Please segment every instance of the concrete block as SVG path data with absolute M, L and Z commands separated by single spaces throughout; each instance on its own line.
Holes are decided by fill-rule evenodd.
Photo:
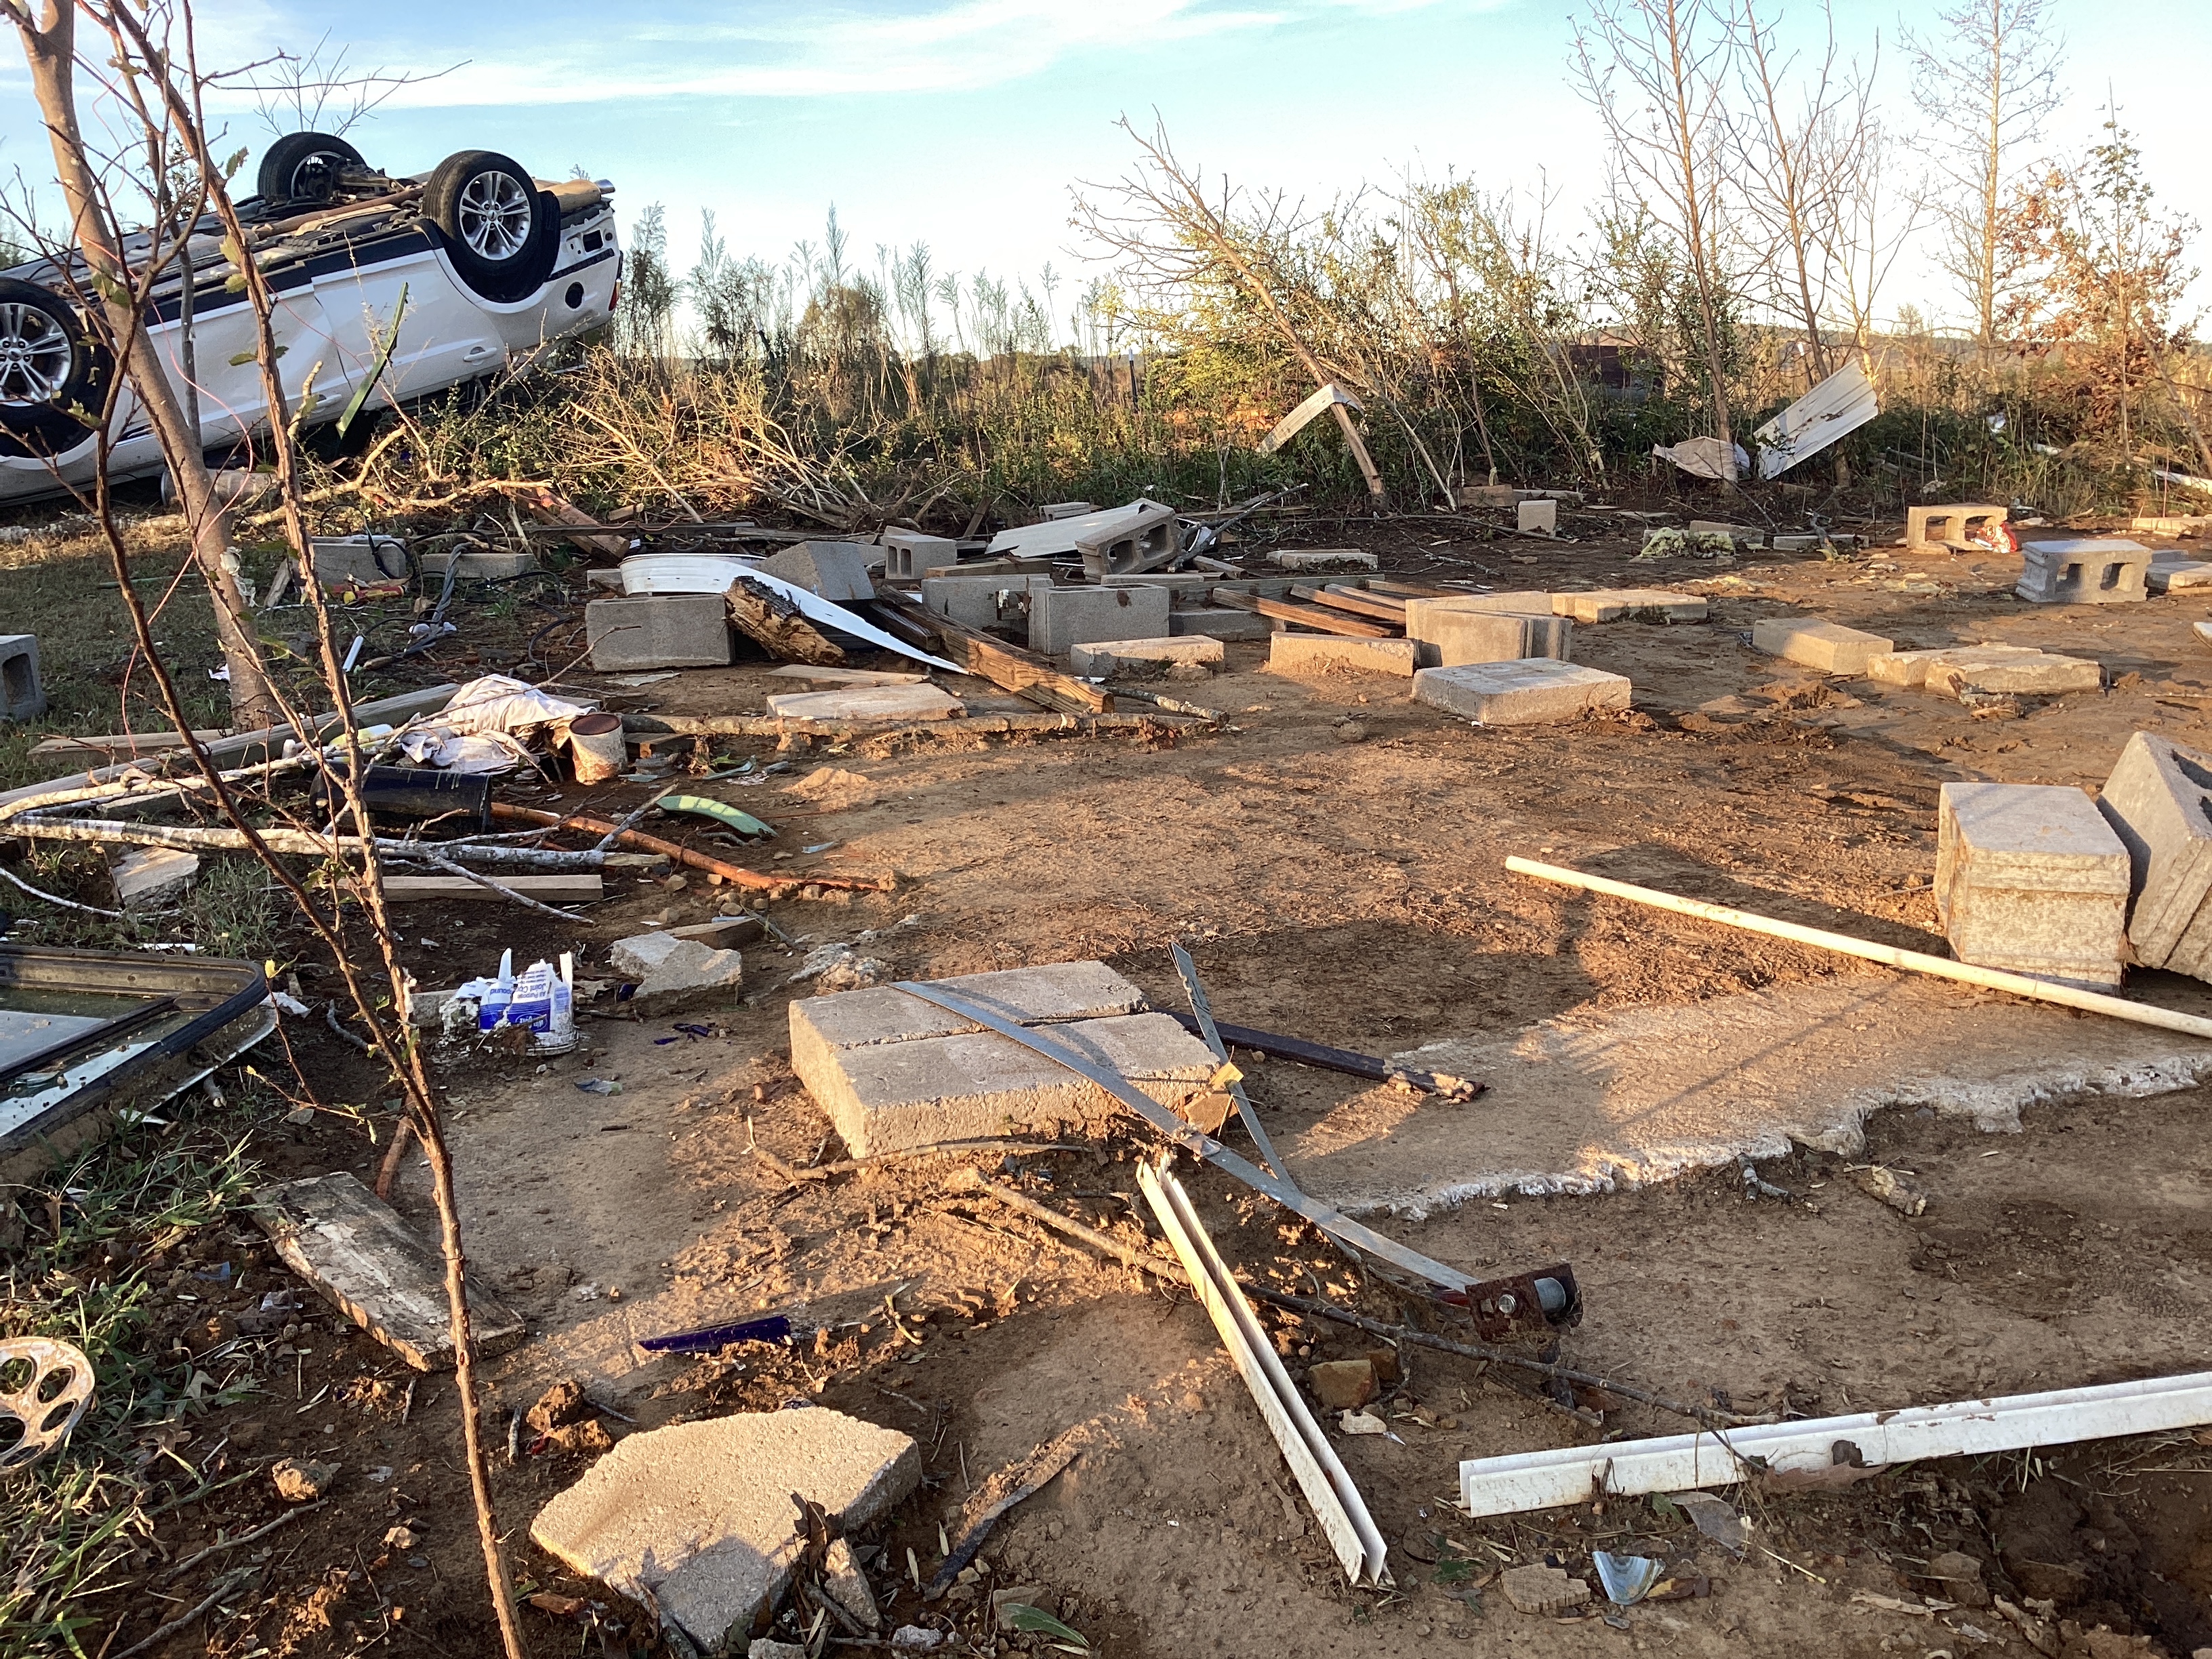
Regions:
M 2100 604 L 2138 601 L 2145 599 L 2151 551 L 2135 541 L 2116 538 L 2078 538 L 2026 543 L 2022 545 L 2023 573 L 2014 592 L 2021 598 L 2039 604 Z
M 1454 611 L 1507 612 L 1535 616 L 1555 615 L 1554 596 L 1547 591 L 1517 591 L 1501 593 L 1407 598 L 1405 606 L 1407 637 L 1418 640 L 1431 640 L 1427 618 Z
M 774 695 L 766 699 L 767 712 L 777 717 L 833 720 L 924 721 L 957 718 L 966 713 L 963 702 L 932 684 L 845 687 L 832 690 Z
M 2137 516 L 2132 520 L 2130 527 L 2136 532 L 2177 538 L 2195 536 L 2212 528 L 2212 516 L 2200 515 Z
M 1984 693 L 2051 695 L 2100 689 L 2104 682 L 2101 665 L 2095 660 L 1999 647 L 1941 653 L 1928 665 L 1924 684 L 1929 690 L 1954 696 L 1969 690 Z
M 46 713 L 47 702 L 40 681 L 37 637 L 30 634 L 0 635 L 0 721 L 22 721 L 34 719 Z
M 1753 648 L 1826 672 L 1850 675 L 1863 675 L 1872 657 L 1894 651 L 1894 641 L 1832 623 L 1796 617 L 1778 617 L 1755 622 L 1753 630 Z
M 1037 509 L 1042 520 L 1050 522 L 1090 515 L 1100 511 L 1096 505 L 1088 501 L 1073 501 L 1062 502 L 1044 504 Z
M 1091 575 L 1139 570 L 1146 561 L 1164 556 L 1179 544 L 1174 508 L 1141 499 L 1123 507 L 1048 520 L 1042 523 L 1002 531 L 988 544 L 988 554 L 1033 557 L 1079 556 Z
M 925 607 L 971 629 L 995 629 L 1019 617 L 1028 593 L 1052 585 L 1049 575 L 997 574 L 979 575 L 963 574 L 924 578 L 921 586 Z
M 1708 536 L 1726 536 L 1733 544 L 1757 547 L 1764 546 L 1767 532 L 1762 527 L 1724 522 L 1692 520 L 1686 527 L 1686 532 L 1690 537 Z
M 534 550 L 526 547 L 504 548 L 467 547 L 453 551 L 440 550 L 424 551 L 419 557 L 423 580 L 427 586 L 441 586 L 449 561 L 457 561 L 456 580 L 503 580 L 520 576 L 539 568 Z M 619 592 L 621 585 L 619 570 L 588 574 L 612 576 L 611 586 Z M 325 567 L 319 547 L 317 559 L 319 571 Z M 361 580 L 372 580 L 377 578 L 364 576 Z
M 1566 662 L 1571 657 L 1573 621 L 1567 617 L 1491 611 L 1440 611 L 1425 616 L 1423 636 L 1415 641 L 1417 660 L 1422 667 L 1449 666 L 1546 657 Z
M 1572 720 L 1590 710 L 1627 708 L 1632 686 L 1626 677 L 1542 658 L 1515 661 L 1423 669 L 1414 673 L 1413 699 L 1487 726 L 1537 724 Z
M 2140 964 L 2212 979 L 2212 756 L 2179 747 L 2163 737 L 2138 731 L 2130 738 L 2096 804 L 2130 854 L 2132 902 L 2126 929 L 2135 959 Z
M 1516 505 L 1517 528 L 1524 532 L 1556 535 L 1558 504 L 1553 499 L 1523 500 Z
M 310 538 L 310 547 L 318 579 L 325 588 L 347 583 L 362 584 L 407 580 L 411 573 L 405 543 L 389 536 L 364 534 L 338 538 Z M 461 575 L 473 575 L 466 555 L 481 550 L 464 550 Z M 438 572 L 441 577 L 448 555 L 441 550 L 438 557 Z M 426 556 L 424 569 L 430 568 Z M 525 568 L 535 566 L 533 559 Z
M 1940 790 L 1935 896 L 1954 951 L 1959 960 L 2094 988 L 2111 988 L 2121 983 L 2130 872 L 2129 850 L 2087 795 L 2069 787 L 1952 782 Z
M 182 897 L 196 880 L 201 866 L 198 856 L 179 848 L 150 847 L 136 848 L 112 860 L 110 869 L 118 902 L 124 910 L 168 902 Z
M 788 1006 L 793 1069 L 802 1079 L 833 1063 L 835 1055 L 854 1048 L 981 1030 L 981 1027 L 891 988 L 872 988 L 795 1000 Z M 1100 961 L 1078 961 L 954 977 L 934 983 L 1005 1018 L 1026 1025 L 1055 1024 L 1138 1013 L 1146 1008 L 1142 991 Z
M 1171 609 L 1170 616 L 1170 636 L 1205 636 L 1224 641 L 1264 640 L 1278 634 L 1280 625 L 1273 619 L 1249 611 L 1227 609 L 1197 608 L 1194 609 Z
M 2161 593 L 2189 588 L 2212 586 L 2212 562 L 2189 560 L 2161 552 L 2154 555 L 2146 574 L 2146 586 L 2151 592 Z
M 731 637 L 726 599 L 719 593 L 623 597 L 592 599 L 586 606 L 586 635 L 592 669 L 603 672 L 726 665 L 731 661 Z
M 1524 493 L 1515 486 L 1492 484 L 1489 485 L 1462 485 L 1455 493 L 1455 504 L 1462 507 L 1487 507 L 1493 508 L 1513 507 L 1518 503 Z
M 2005 524 L 2009 518 L 2006 507 L 1989 504 L 1959 504 L 1907 507 L 1906 547 L 1942 549 L 1973 545 L 1972 532 L 1992 524 Z
M 1820 544 L 1820 537 L 1813 534 L 1777 534 L 1769 538 L 1771 550 L 1778 552 L 1804 552 L 1814 550 Z
M 884 1516 L 914 1492 L 921 1479 L 922 1457 L 910 1437 L 821 1407 L 706 1419 L 629 1435 L 571 1486 L 548 1503 L 532 1523 L 531 1538 L 573 1569 L 658 1610 L 663 1624 L 675 1626 L 702 1651 L 719 1651 L 726 1637 L 744 1642 L 756 1614 L 785 1591 L 802 1547 L 793 1494 L 822 1505 L 836 1528 L 858 1530 Z
M 1285 570 L 1299 573 L 1336 570 L 1358 570 L 1374 571 L 1380 568 L 1376 555 L 1353 548 L 1278 549 L 1269 555 L 1270 562 Z
M 794 584 L 836 604 L 865 601 L 873 597 L 873 585 L 867 570 L 869 549 L 862 544 L 847 541 L 811 540 L 797 544 L 762 562 L 757 569 L 765 574 Z
M 1307 674 L 1351 672 L 1382 673 L 1410 678 L 1419 666 L 1419 642 L 1407 639 L 1358 638 L 1284 631 L 1273 634 L 1267 667 L 1269 672 L 1290 674 Z
M 1629 589 L 1554 593 L 1552 597 L 1553 613 L 1588 623 L 1608 623 L 1626 618 L 1678 623 L 1704 622 L 1710 614 L 1705 598 L 1668 590 Z
M 921 580 L 932 573 L 957 564 L 959 543 L 954 538 L 930 536 L 916 531 L 890 529 L 884 532 L 880 541 L 885 554 L 885 574 L 888 578 L 900 580 Z
M 1170 598 L 1168 589 L 1154 586 L 1046 586 L 1031 589 L 1029 645 L 1033 653 L 1057 657 L 1080 643 L 1168 636 Z
M 1089 642 L 1075 645 L 1071 653 L 1073 672 L 1084 677 L 1139 678 L 1154 677 L 1179 664 L 1194 665 L 1209 671 L 1219 668 L 1226 656 L 1220 640 L 1202 635 L 1170 636 L 1159 638 Z
M 1864 675 L 1880 683 L 1914 689 L 1925 687 L 1930 666 L 1941 659 L 1948 664 L 1963 664 L 1968 659 L 1996 661 L 2012 657 L 2041 657 L 2044 653 L 2035 647 L 1988 644 L 1878 653 L 1868 659 Z

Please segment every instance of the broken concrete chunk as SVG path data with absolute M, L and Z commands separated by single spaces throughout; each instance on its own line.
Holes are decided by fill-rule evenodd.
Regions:
M 830 1543 L 823 1565 L 823 1589 L 866 1631 L 873 1632 L 880 1628 L 881 1616 L 870 1583 L 854 1559 L 849 1543 L 841 1537 Z
M 2212 757 L 2181 747 L 2154 733 L 2136 732 L 2128 741 L 2098 800 L 2098 808 L 2129 853 L 2133 898 L 2127 931 L 2136 961 L 2142 964 L 2212 979 Z
M 634 978 L 641 978 L 664 962 L 681 942 L 672 932 L 653 932 L 618 940 L 610 948 L 609 963 L 617 973 Z
M 781 718 L 865 721 L 935 720 L 959 717 L 966 713 L 963 702 L 932 684 L 848 687 L 834 690 L 775 695 L 765 700 L 769 714 Z
M 2026 654 L 2008 651 L 1998 653 L 1968 652 L 1942 653 L 1927 665 L 1926 689 L 1954 696 L 1972 693 L 1993 695 L 2051 695 L 2100 689 L 2104 671 L 2098 661 L 2037 652 Z
M 2044 654 L 2039 648 L 1997 644 L 1981 644 L 1879 653 L 1868 659 L 1864 675 L 1883 684 L 1917 689 L 1926 686 L 1930 668 L 1939 661 L 1952 665 L 1985 661 L 1993 663 L 2010 658 L 2038 658 Z
M 1486 726 L 1539 724 L 1572 720 L 1589 711 L 1629 708 L 1632 687 L 1626 677 L 1546 659 L 1424 669 L 1414 674 L 1413 698 Z
M 2212 585 L 2212 562 L 2155 557 L 2147 572 L 2147 585 L 2150 592 L 2161 593 Z
M 341 1465 L 288 1458 L 273 1464 L 270 1472 L 277 1495 L 288 1503 L 306 1503 L 323 1497 L 332 1486 L 341 1471 Z
M 652 1607 L 703 1650 L 717 1647 L 733 1630 L 742 1635 L 760 1609 L 783 1592 L 801 1549 L 793 1494 L 820 1504 L 842 1530 L 867 1525 L 910 1494 L 920 1480 L 921 1455 L 910 1437 L 823 1407 L 811 1407 L 691 1422 L 630 1435 L 542 1510 L 532 1525 L 532 1539 L 573 1568 Z
M 2020 598 L 2039 604 L 2101 604 L 2144 600 L 2151 551 L 2136 542 L 2118 538 L 2075 538 L 2023 544 L 2023 572 L 2014 591 Z
M 449 1369 L 453 1365 L 443 1260 L 435 1246 L 417 1235 L 351 1173 L 339 1172 L 287 1182 L 259 1192 L 252 1212 L 287 1265 L 362 1328 L 419 1370 Z M 477 1353 L 493 1356 L 516 1346 L 524 1336 L 524 1323 L 512 1311 L 471 1285 L 467 1293 Z
M 1522 1613 L 1535 1615 L 1556 1614 L 1586 1604 L 1592 1597 L 1588 1583 L 1571 1577 L 1562 1569 L 1543 1565 L 1528 1565 L 1510 1569 L 1502 1575 L 1500 1587 L 1509 1601 Z
M 1378 1383 L 1374 1364 L 1365 1358 L 1319 1363 L 1309 1368 L 1308 1378 L 1316 1397 L 1324 1407 L 1334 1410 L 1360 1407 L 1374 1396 Z
M 1218 668 L 1225 659 L 1224 647 L 1218 638 L 1187 635 L 1078 643 L 1070 651 L 1073 672 L 1079 676 L 1112 678 L 1142 678 L 1156 677 L 1179 665 L 1196 667 L 1202 672 Z
M 669 946 L 646 969 L 627 1005 L 638 1014 L 656 1015 L 733 999 L 743 984 L 743 956 L 735 950 L 721 950 L 700 941 L 669 938 Z
M 2112 989 L 2121 983 L 2130 872 L 2128 850 L 2085 793 L 2070 787 L 1953 782 L 1942 786 L 1934 896 L 1959 960 L 2097 989 Z
M 806 1648 L 803 1644 L 787 1643 L 763 1638 L 752 1639 L 746 1650 L 746 1659 L 811 1659 Z
M 874 587 L 866 568 L 870 550 L 861 544 L 842 541 L 811 540 L 794 544 L 759 564 L 759 571 L 810 591 L 823 599 L 842 605 L 873 599 Z
M 1267 668 L 1272 672 L 1294 674 L 1348 672 L 1382 673 L 1410 678 L 1419 665 L 1419 643 L 1409 639 L 1371 639 L 1298 633 L 1285 631 L 1273 634 Z
M 1298 573 L 1334 570 L 1376 570 L 1380 562 L 1374 553 L 1347 548 L 1279 549 L 1269 554 L 1270 562 L 1283 570 Z
M 1826 672 L 1850 675 L 1864 675 L 1873 656 L 1894 652 L 1894 641 L 1826 622 L 1792 617 L 1776 617 L 1754 623 L 1752 643 L 1756 649 Z

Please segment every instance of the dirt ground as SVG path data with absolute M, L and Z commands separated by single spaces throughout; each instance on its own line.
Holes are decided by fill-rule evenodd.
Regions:
M 475 1273 L 529 1320 L 531 1340 L 489 1366 L 498 1498 L 537 1650 L 627 1656 L 652 1645 L 644 1617 L 529 1546 L 527 1521 L 590 1457 L 507 1425 L 554 1381 L 583 1382 L 614 1436 L 696 1416 L 811 1401 L 913 1433 L 925 1453 L 925 1490 L 868 1539 L 885 1595 L 941 1558 L 939 1528 L 984 1477 L 1079 1423 L 1100 1443 L 1001 1524 L 981 1559 L 988 1577 L 933 1605 L 898 1589 L 892 1619 L 977 1630 L 993 1584 L 1038 1584 L 1102 1656 L 1678 1652 L 2030 1653 L 2028 1638 L 1984 1603 L 1929 1607 L 1931 1557 L 1963 1550 L 2000 1597 L 2051 1603 L 2047 1652 L 2188 1654 L 2212 1644 L 2212 1433 L 1898 1468 L 1836 1492 L 1741 1492 L 1754 1530 L 1738 1561 L 1668 1508 L 1632 1500 L 1476 1522 L 1454 1510 L 1459 1459 L 1677 1429 L 1678 1420 L 1613 1399 L 1599 1429 L 1479 1363 L 1415 1349 L 1383 1407 L 1395 1435 L 1337 1442 L 1391 1547 L 1395 1588 L 1348 1589 L 1201 1310 L 947 1180 L 974 1160 L 915 1160 L 790 1187 L 750 1147 L 801 1165 L 844 1154 L 787 1066 L 787 978 L 809 944 L 848 940 L 911 978 L 1097 957 L 1180 1009 L 1169 939 L 1192 949 L 1219 1018 L 1379 1054 L 1519 1027 L 1573 1009 L 1691 1003 L 1752 988 L 1886 970 L 1527 882 L 1501 866 L 1521 852 L 1921 949 L 1943 950 L 1930 896 L 1936 787 L 1954 778 L 2094 785 L 2136 729 L 2211 745 L 2212 657 L 2190 630 L 2205 602 L 2039 609 L 2008 597 L 2017 567 L 1993 557 L 1642 562 L 1598 515 L 1571 515 L 1575 544 L 1453 544 L 1393 528 L 1368 538 L 1395 575 L 1496 586 L 1687 586 L 1712 599 L 1707 624 L 1578 628 L 1576 659 L 1632 678 L 1633 712 L 1567 726 L 1480 731 L 1409 702 L 1401 679 L 1267 673 L 1262 645 L 1231 645 L 1224 674 L 1174 691 L 1229 714 L 1218 733 L 1007 740 L 959 732 L 787 750 L 730 739 L 716 753 L 790 763 L 761 784 L 707 787 L 779 826 L 775 869 L 898 876 L 896 892 L 775 905 L 788 946 L 748 947 L 745 998 L 694 1034 L 615 1018 L 590 1022 L 591 1048 L 561 1061 L 453 1058 L 453 1136 Z M 2137 1099 L 2092 1095 L 2032 1111 L 2012 1136 L 1902 1109 L 1872 1121 L 1867 1157 L 1912 1175 L 1930 1201 L 1911 1218 L 1863 1194 L 1840 1156 L 1808 1149 L 1759 1169 L 1789 1199 L 1751 1197 L 1732 1167 L 1633 1192 L 1489 1200 L 1384 1230 L 1471 1272 L 1571 1262 L 1588 1307 L 1559 1349 L 1571 1364 L 1709 1407 L 1813 1415 L 2187 1371 L 2212 1338 L 2212 1188 L 2205 1091 Z M 495 1651 L 458 1453 L 452 1381 L 412 1375 L 313 1305 L 225 1355 L 271 1392 L 207 1420 L 241 1462 L 309 1454 L 343 1467 L 328 1504 L 270 1534 L 257 1595 L 161 1647 L 170 1656 Z M 1989 638 L 2097 657 L 2112 686 L 1992 714 L 1922 693 L 1827 679 L 1749 649 L 1751 623 L 1794 608 L 1919 646 Z M 408 914 L 417 977 L 430 988 L 490 969 L 500 949 L 580 951 L 580 977 L 600 977 L 613 939 L 728 908 L 726 891 L 639 876 L 569 932 L 488 905 Z M 1267 1202 L 1188 1164 L 1183 1172 L 1230 1262 L 1259 1280 L 1398 1318 L 1408 1310 Z M 1149 1138 L 1104 1121 L 1088 1137 L 988 1158 L 1000 1179 L 1129 1240 L 1157 1233 L 1133 1182 Z M 1553 1620 L 1516 1613 L 1493 1582 L 1502 1568 L 1549 1559 L 1585 1577 L 1593 1547 L 1662 1557 L 1683 1598 Z M 1273 1060 L 1249 1065 L 1249 1089 L 1291 1156 L 1407 1110 L 1401 1093 Z M 240 1335 L 235 1316 L 289 1281 L 253 1235 L 235 1232 L 177 1267 L 174 1334 L 193 1350 Z M 830 1328 L 817 1344 L 641 1363 L 637 1335 L 782 1308 Z M 626 688 L 570 677 L 616 706 L 672 714 L 752 711 L 776 684 L 759 663 Z M 124 1649 L 213 1589 L 221 1557 L 165 1581 L 149 1559 L 87 1646 Z M 332 1114 L 263 1139 L 273 1174 L 374 1166 L 380 1151 Z M 378 1105 L 356 1057 L 309 1027 L 295 1037 L 306 1076 L 326 1101 Z M 258 1474 L 185 1513 L 210 1540 L 276 1519 L 283 1508 Z M 1293 1367 L 1373 1347 L 1358 1332 L 1270 1318 Z M 2130 994 L 2188 1001 L 2198 988 L 2149 974 Z M 426 1219 L 422 1171 L 410 1160 L 398 1201 Z M 561 798 L 608 809 L 638 798 L 629 787 Z

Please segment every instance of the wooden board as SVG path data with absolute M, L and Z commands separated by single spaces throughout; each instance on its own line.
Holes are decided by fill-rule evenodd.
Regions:
M 1330 609 L 1402 625 L 1405 618 L 1405 601 L 1384 596 L 1376 596 L 1337 584 L 1322 587 L 1302 586 L 1292 589 L 1292 599 L 1316 603 Z
M 603 878 L 598 872 L 538 875 L 521 875 L 495 872 L 489 878 L 516 892 L 546 903 L 597 901 L 604 896 Z M 400 903 L 428 900 L 500 901 L 501 896 L 489 888 L 459 877 L 386 876 L 382 885 L 387 902 Z
M 450 1337 L 444 1263 L 437 1244 L 417 1234 L 351 1173 L 340 1172 L 288 1182 L 258 1193 L 252 1212 L 286 1265 L 363 1329 L 420 1371 L 453 1369 L 455 1356 Z M 466 1291 L 475 1350 L 479 1356 L 496 1355 L 519 1346 L 526 1333 L 522 1320 L 497 1300 L 471 1286 Z
M 1215 603 L 1305 626 L 1320 631 L 1349 637 L 1391 638 L 1401 635 L 1403 629 L 1359 619 L 1341 612 L 1330 611 L 1321 606 L 1256 597 L 1218 586 L 1211 594 Z
M 996 641 L 897 596 L 879 592 L 875 602 L 889 616 L 934 635 L 943 655 L 967 672 L 1054 711 L 1074 713 L 1103 713 L 1114 709 L 1112 697 L 1097 686 L 1059 672 L 1048 659 L 1006 642 Z
M 1467 597 L 1469 590 L 1448 588 L 1431 585 L 1371 578 L 1366 584 L 1365 591 L 1374 594 L 1403 599 L 1437 597 Z
M 725 594 L 732 623 L 779 659 L 824 666 L 840 666 L 847 661 L 843 649 L 826 636 L 801 611 L 796 602 L 759 582 L 740 575 L 733 580 Z

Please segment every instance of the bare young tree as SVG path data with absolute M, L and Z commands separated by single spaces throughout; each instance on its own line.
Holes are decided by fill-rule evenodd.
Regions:
M 2005 263 L 2004 204 L 2022 173 L 2026 152 L 2041 138 L 2044 123 L 2063 98 L 2057 77 L 2064 45 L 2053 31 L 2051 0 L 1962 0 L 1938 14 L 1933 34 L 1905 32 L 1904 44 L 1913 67 L 1914 99 L 1929 122 L 1924 146 L 1932 171 L 1926 201 L 1944 227 L 1942 258 L 1969 310 L 1976 342 L 1986 350 L 1996 343 L 1999 318 L 2014 275 Z
M 1697 311 L 1697 347 L 1702 358 L 1715 436 L 1720 442 L 1728 487 L 1736 483 L 1725 333 L 1734 295 L 1729 273 L 1730 204 L 1724 196 L 1730 125 L 1726 94 L 1736 45 L 1728 15 L 1714 0 L 1594 0 L 1588 20 L 1577 24 L 1572 68 L 1581 94 L 1599 114 L 1612 147 L 1617 189 L 1674 240 L 1691 282 Z

